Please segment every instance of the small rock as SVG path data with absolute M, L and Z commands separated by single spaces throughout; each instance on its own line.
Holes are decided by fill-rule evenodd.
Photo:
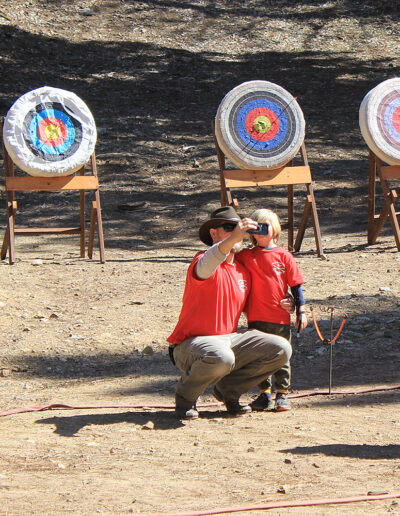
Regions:
M 292 462 L 292 460 L 288 458 L 285 458 L 284 461 L 285 464 L 291 464 Z
M 142 354 L 147 355 L 153 355 L 154 351 L 152 347 L 153 346 L 147 346 L 142 350 Z
M 92 9 L 86 8 L 82 9 L 79 12 L 80 15 L 89 17 L 94 15 L 95 13 Z
M 36 259 L 32 261 L 32 265 L 35 266 L 39 266 L 43 264 L 43 261 L 40 259 Z
M 390 291 L 391 290 L 390 287 L 386 286 L 383 286 L 379 288 L 379 291 L 384 292 Z
M 277 489 L 277 493 L 284 494 L 287 492 L 285 486 L 281 486 Z
M 316 463 L 311 464 L 316 468 L 320 468 L 320 466 Z
M 0 371 L 0 375 L 3 377 L 7 377 L 10 376 L 11 372 L 11 370 L 9 369 L 3 369 Z
M 149 421 L 141 427 L 143 428 L 141 429 L 146 430 L 154 430 L 155 426 L 153 421 Z
M 199 162 L 195 159 L 193 159 L 192 166 L 194 168 L 200 168 L 200 166 Z
M 252 447 L 250 447 L 246 450 L 249 452 L 255 452 L 255 448 L 251 446 Z

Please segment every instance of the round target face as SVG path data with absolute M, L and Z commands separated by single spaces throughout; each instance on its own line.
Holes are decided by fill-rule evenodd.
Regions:
M 29 92 L 18 99 L 12 106 L 7 114 L 4 125 L 4 140 L 7 150 L 15 164 L 31 175 L 38 176 L 54 176 L 71 174 L 83 166 L 89 159 L 94 150 L 96 139 L 96 129 L 93 117 L 89 110 L 82 100 L 73 93 L 63 90 L 48 87 L 44 87 Z
M 400 78 L 395 78 L 383 82 L 367 93 L 361 104 L 359 114 L 359 119 L 361 132 L 368 146 L 377 156 L 390 165 L 396 165 L 400 164 Z
M 251 81 L 241 84 L 232 90 L 225 96 L 218 109 L 215 121 L 216 136 L 219 145 L 225 154 L 240 168 L 270 169 L 285 165 L 296 155 L 304 139 L 305 125 L 303 114 L 295 99 L 286 90 L 275 84 L 265 81 Z

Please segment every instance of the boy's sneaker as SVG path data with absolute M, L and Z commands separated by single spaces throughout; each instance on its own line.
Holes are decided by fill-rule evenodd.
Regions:
M 257 411 L 270 411 L 274 410 L 274 403 L 271 397 L 271 395 L 269 395 L 263 392 L 254 400 L 250 403 L 252 410 Z
M 277 393 L 275 403 L 275 410 L 278 411 L 286 411 L 291 409 L 289 400 L 286 395 L 287 394 L 281 393 Z

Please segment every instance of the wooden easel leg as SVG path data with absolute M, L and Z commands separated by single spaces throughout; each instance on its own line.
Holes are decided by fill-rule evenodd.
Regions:
M 299 251 L 303 238 L 308 218 L 311 212 L 313 223 L 313 228 L 317 251 L 318 256 L 323 255 L 322 243 L 319 222 L 314 194 L 312 184 L 306 184 L 307 192 L 307 199 L 298 233 L 295 244 L 295 251 Z M 300 148 L 300 152 L 303 165 L 308 166 L 308 159 L 304 141 Z
M 316 244 L 318 256 L 322 256 L 323 252 L 319 222 L 318 217 L 312 185 L 310 184 L 306 184 L 308 193 L 302 216 L 294 247 L 294 251 L 297 252 L 300 250 L 301 244 L 304 237 L 305 231 L 310 214 L 312 215 L 314 236 Z
M 293 185 L 288 185 L 288 247 L 289 251 L 293 251 L 294 226 L 294 189 Z
M 98 190 L 95 191 L 96 209 L 96 214 L 98 234 L 99 249 L 100 255 L 100 261 L 101 263 L 105 263 L 105 253 L 104 240 L 102 220 L 101 211 L 100 199 L 100 195 Z
M 97 218 L 97 206 L 96 201 L 92 201 L 92 205 L 89 234 L 88 245 L 88 256 L 91 260 L 92 258 L 93 252 L 94 238 L 95 226 Z
M 81 190 L 80 193 L 80 257 L 83 258 L 85 257 L 85 233 L 86 229 L 85 216 L 85 190 Z M 84 175 L 85 170 L 83 165 L 80 171 L 80 175 Z
M 1 251 L 1 260 L 4 260 L 6 257 L 9 246 L 9 227 L 7 223 L 7 227 L 6 230 L 4 234 L 2 246 Z
M 400 251 L 400 230 L 395 207 L 395 202 L 397 198 L 397 193 L 395 189 L 389 190 L 387 179 L 384 174 L 382 161 L 374 154 L 374 160 L 381 184 L 382 189 L 385 199 L 385 204 L 376 224 L 374 225 L 373 242 L 374 243 L 387 218 L 389 217 L 398 251 Z
M 80 257 L 83 258 L 85 257 L 85 229 L 86 231 L 85 222 L 85 193 L 84 191 L 80 191 Z
M 386 196 L 385 204 L 377 220 L 373 224 L 373 225 L 369 230 L 368 243 L 372 245 L 376 243 L 377 238 L 385 223 L 389 215 L 390 207 L 390 197 Z
M 376 162 L 374 153 L 370 149 L 369 156 L 369 175 L 368 198 L 368 236 L 367 240 L 368 244 L 373 244 L 376 240 L 377 234 L 375 231 L 375 227 L 376 195 Z
M 311 211 L 311 207 L 312 203 L 311 196 L 307 196 L 307 199 L 305 204 L 297 235 L 294 247 L 294 251 L 297 252 L 300 250 L 301 244 L 304 237 L 306 226 L 307 228 L 307 222 L 309 218 Z
M 7 241 L 7 245 L 5 249 L 5 255 L 8 247 L 9 255 L 9 264 L 11 265 L 15 263 L 15 216 L 17 209 L 17 205 L 16 201 L 12 200 L 7 202 L 7 213 L 8 219 L 7 224 L 6 235 L 3 242 L 3 248 L 6 240 Z M 10 199 L 13 199 L 13 195 L 9 194 Z M 4 252 L 2 248 L 2 253 Z
M 395 208 L 395 202 L 397 198 L 397 193 L 395 190 L 391 190 L 390 194 L 389 215 L 390 220 L 396 244 L 398 251 L 400 251 L 400 230 L 398 221 Z
M 322 256 L 323 252 L 321 234 L 320 229 L 319 222 L 316 205 L 314 195 L 312 184 L 308 184 L 307 187 L 308 194 L 311 198 L 311 212 L 313 221 L 313 225 L 314 235 L 317 251 L 318 256 Z
M 95 213 L 93 210 L 91 215 L 95 216 L 97 221 L 98 237 L 100 257 L 100 262 L 105 264 L 105 253 L 104 240 L 102 220 L 101 211 L 100 196 L 98 188 L 95 192 Z M 91 166 L 93 175 L 97 177 L 97 166 L 96 159 L 94 151 L 91 157 Z M 94 232 L 94 226 L 92 223 L 91 226 L 92 227 Z M 92 243 L 92 249 L 93 247 L 93 241 Z

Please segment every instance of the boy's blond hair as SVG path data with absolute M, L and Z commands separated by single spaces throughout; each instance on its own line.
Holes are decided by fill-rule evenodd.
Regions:
M 263 223 L 267 222 L 271 225 L 273 233 L 273 241 L 277 246 L 281 231 L 281 227 L 279 218 L 277 214 L 271 210 L 267 209 L 257 209 L 251 214 L 250 218 L 254 220 L 259 223 Z M 254 245 L 258 245 L 255 239 L 251 234 L 251 239 Z

